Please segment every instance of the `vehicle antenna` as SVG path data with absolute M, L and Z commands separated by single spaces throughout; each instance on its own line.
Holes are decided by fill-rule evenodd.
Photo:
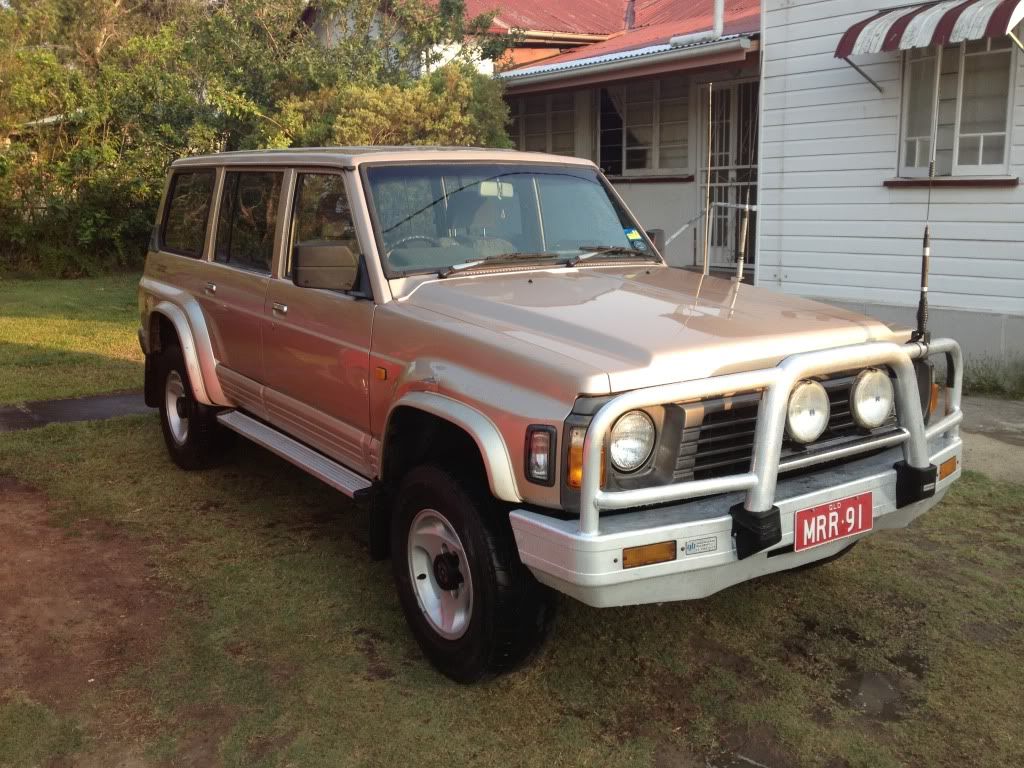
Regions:
M 703 247 L 703 267 L 702 274 L 706 276 L 709 272 L 709 242 L 712 230 L 711 223 L 711 180 L 712 158 L 712 111 L 713 83 L 708 83 L 707 136 L 707 169 L 704 212 L 705 220 L 705 235 Z
M 926 213 L 922 247 L 922 254 L 919 302 L 917 312 L 917 328 L 912 335 L 912 341 L 930 342 L 930 333 L 928 329 L 928 302 L 930 258 L 930 210 L 935 164 L 935 160 L 933 159 L 929 162 Z

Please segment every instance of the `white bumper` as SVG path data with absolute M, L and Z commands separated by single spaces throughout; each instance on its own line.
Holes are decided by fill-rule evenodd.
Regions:
M 509 514 L 522 561 L 541 582 L 596 608 L 701 598 L 738 583 L 773 572 L 789 569 L 833 556 L 870 532 L 797 553 L 793 551 L 793 518 L 797 511 L 868 491 L 873 492 L 873 530 L 904 527 L 940 501 L 951 483 L 960 476 L 962 444 L 958 436 L 938 437 L 928 442 L 931 464 L 938 465 L 956 455 L 956 471 L 937 482 L 935 496 L 897 508 L 895 463 L 904 456 L 898 447 L 832 468 L 819 468 L 798 477 L 779 476 L 774 502 L 781 512 L 782 540 L 769 549 L 741 560 L 737 556 L 732 535 L 733 521 L 728 510 L 745 497 L 741 491 L 658 508 L 603 516 L 599 535 L 581 534 L 578 520 L 562 520 L 530 511 L 516 510 Z M 627 569 L 622 568 L 623 548 L 674 540 L 678 556 L 672 561 Z

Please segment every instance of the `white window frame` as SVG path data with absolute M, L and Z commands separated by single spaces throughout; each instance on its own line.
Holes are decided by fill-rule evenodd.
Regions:
M 627 169 L 626 159 L 628 147 L 626 139 L 627 125 L 623 115 L 622 138 L 622 173 L 613 178 L 627 178 L 692 175 L 693 150 L 692 135 L 692 90 L 687 83 L 686 103 L 687 115 L 686 165 L 681 167 L 660 168 L 661 154 L 660 129 L 661 125 L 661 80 L 672 75 L 664 75 L 653 78 L 653 115 L 652 138 L 650 150 L 654 159 L 653 168 L 635 169 Z M 601 89 L 626 91 L 630 83 L 596 86 L 594 94 L 595 155 L 598 163 L 601 155 Z
M 987 55 L 992 50 L 990 41 L 986 51 L 967 54 L 967 43 L 959 43 L 954 46 L 936 47 L 931 56 L 935 63 L 935 73 L 932 90 L 930 135 L 926 137 L 907 137 L 911 93 L 910 82 L 911 61 L 908 55 L 904 54 L 902 79 L 903 91 L 901 102 L 901 125 L 899 137 L 899 162 L 898 172 L 901 177 L 920 178 L 927 177 L 931 151 L 923 166 L 907 166 L 907 142 L 913 139 L 929 138 L 931 149 L 936 147 L 938 137 L 939 99 L 944 57 L 958 55 L 955 113 L 953 125 L 953 142 L 950 175 L 944 178 L 988 176 L 1002 176 L 1008 174 L 1012 145 L 1013 119 L 1018 63 L 1016 47 L 1011 46 L 1007 51 L 1009 55 L 1009 70 L 1003 162 L 994 164 L 976 165 L 960 165 L 959 152 L 966 56 Z
M 573 92 L 567 95 L 573 102 L 571 108 L 565 110 L 561 109 L 555 110 L 552 107 L 553 94 L 549 94 L 543 97 L 544 101 L 545 133 L 545 152 L 554 154 L 552 123 L 553 115 L 567 113 L 573 115 L 573 128 L 572 132 L 573 140 L 572 154 L 562 156 L 578 156 L 579 146 L 576 121 L 575 98 Z M 526 131 L 526 116 L 525 107 L 528 96 L 515 96 L 517 112 L 511 116 L 518 126 L 515 138 L 516 148 L 522 151 L 527 151 L 525 147 Z M 530 113 L 532 117 L 540 113 Z

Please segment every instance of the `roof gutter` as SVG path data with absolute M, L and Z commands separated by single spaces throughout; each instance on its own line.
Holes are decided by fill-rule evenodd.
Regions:
M 734 53 L 743 52 L 751 48 L 752 42 L 749 36 L 738 37 L 695 44 L 684 47 L 674 47 L 670 49 L 626 59 L 616 59 L 588 64 L 581 63 L 569 68 L 538 72 L 534 74 L 517 74 L 516 70 L 500 73 L 497 77 L 505 82 L 511 88 L 576 79 L 583 75 L 597 75 L 615 72 L 657 64 L 680 62 L 691 59 L 698 59 L 717 54 Z
M 509 30 L 527 41 L 539 41 L 559 43 L 560 42 L 579 45 L 605 41 L 610 36 L 605 34 L 577 33 L 560 32 L 556 31 L 513 29 Z

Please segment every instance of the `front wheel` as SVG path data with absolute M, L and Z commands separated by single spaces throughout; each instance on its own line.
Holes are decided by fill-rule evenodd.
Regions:
M 550 591 L 538 583 L 520 562 L 508 518 L 489 495 L 438 467 L 424 465 L 409 472 L 397 492 L 391 547 L 394 575 L 402 607 L 415 638 L 434 667 L 457 682 L 471 682 L 509 670 L 521 663 L 545 638 L 554 606 Z

